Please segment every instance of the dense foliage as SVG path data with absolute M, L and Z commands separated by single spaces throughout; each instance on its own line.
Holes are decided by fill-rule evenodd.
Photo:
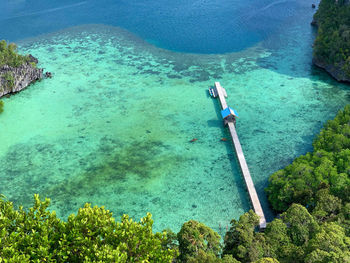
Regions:
M 224 253 L 232 255 L 241 262 L 263 262 L 308 263 L 339 263 L 350 262 L 350 239 L 347 235 L 344 227 L 336 221 L 324 221 L 309 213 L 306 208 L 298 204 L 293 204 L 282 214 L 280 218 L 275 219 L 267 225 L 265 232 L 261 233 L 254 231 L 259 224 L 258 217 L 252 212 L 246 213 L 237 221 L 233 220 L 231 227 L 225 237 L 225 242 Z
M 17 53 L 17 46 L 13 43 L 7 44 L 6 40 L 1 40 L 0 43 L 0 67 L 4 65 L 6 65 L 14 67 L 18 67 L 20 66 L 24 63 L 29 61 L 29 59 L 27 56 L 23 56 Z
M 269 236 L 281 233 L 287 233 L 288 238 L 283 234 L 283 242 L 280 238 L 272 248 L 278 252 L 275 256 L 281 262 L 293 262 L 289 255 L 293 255 L 294 262 L 350 262 L 350 132 L 350 105 L 338 113 L 334 120 L 329 120 L 313 143 L 314 152 L 299 157 L 290 165 L 272 175 L 269 180 L 269 185 L 266 190 L 272 207 L 277 211 L 286 211 L 280 219 L 276 219 L 269 224 L 264 234 L 265 238 L 269 241 Z M 299 211 L 294 219 L 303 220 L 294 226 L 285 220 L 289 210 L 294 207 L 293 202 L 306 206 L 303 212 Z M 307 221 L 311 223 L 309 230 L 302 229 Z M 285 248 L 291 249 L 291 254 L 285 252 Z M 279 247 L 277 243 L 285 243 L 284 247 Z M 271 227 L 276 229 L 270 231 Z M 289 246 L 292 241 L 292 247 Z
M 47 210 L 50 200 L 40 201 L 39 196 L 35 195 L 34 205 L 27 213 L 21 206 L 17 211 L 10 202 L 0 198 L 0 262 L 126 262 L 171 262 L 177 254 L 177 248 L 169 248 L 168 234 L 165 232 L 153 234 L 152 229 L 153 221 L 149 213 L 138 223 L 132 221 L 126 214 L 121 218 L 121 222 L 116 222 L 112 216 L 112 213 L 102 207 L 92 207 L 88 204 L 78 210 L 77 215 L 71 215 L 66 222 L 57 218 L 55 213 Z
M 0 100 L 0 113 L 4 112 L 3 111 L 4 104 L 3 101 Z
M 322 0 L 316 13 L 314 19 L 318 25 L 318 34 L 314 44 L 314 54 L 317 59 L 328 64 L 333 65 L 346 73 L 349 78 L 350 76 L 350 6 L 347 0 Z
M 177 236 L 179 241 L 179 248 L 181 252 L 180 259 L 185 262 L 191 261 L 199 255 L 202 254 L 206 254 L 214 258 L 218 256 L 221 250 L 220 240 L 221 238 L 218 234 L 211 229 L 205 225 L 196 221 L 192 220 L 191 221 L 184 223 L 180 231 Z M 196 239 L 192 238 L 194 237 L 199 237 Z
M 339 202 L 346 206 L 350 201 L 350 106 L 346 106 L 333 120 L 328 121 L 324 128 L 313 142 L 314 152 L 299 157 L 290 165 L 272 175 L 269 180 L 269 185 L 266 190 L 268 195 L 269 200 L 273 208 L 278 211 L 284 211 L 293 203 L 298 203 L 307 206 L 309 210 L 319 209 L 321 204 L 317 202 L 320 198 L 320 195 L 324 195 L 325 190 L 329 191 L 328 201 L 328 205 L 334 204 L 333 213 L 339 212 Z
M 223 251 L 219 235 L 211 229 L 203 224 L 193 220 L 185 222 L 177 235 L 171 232 L 153 233 L 151 228 L 153 223 L 150 213 L 139 222 L 133 222 L 127 215 L 123 215 L 120 222 L 116 222 L 109 211 L 101 207 L 92 207 L 88 204 L 78 210 L 77 215 L 70 215 L 67 221 L 63 221 L 56 217 L 55 213 L 48 211 L 49 200 L 42 201 L 35 195 L 33 207 L 26 211 L 21 207 L 14 209 L 13 204 L 4 198 L 0 199 L 0 262 L 172 262 L 205 263 L 236 263 L 243 262 L 266 263 L 299 263 L 333 262 L 337 263 L 350 262 L 350 239 L 341 225 L 333 220 L 321 220 L 315 215 L 310 214 L 306 208 L 298 204 L 294 204 L 277 219 L 268 224 L 264 233 L 255 232 L 259 222 L 257 215 L 251 211 L 241 216 L 238 221 L 232 220 L 230 228 L 225 237 Z

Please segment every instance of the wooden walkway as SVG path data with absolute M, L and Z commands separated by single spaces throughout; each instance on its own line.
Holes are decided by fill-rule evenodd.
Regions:
M 259 217 L 259 225 L 260 229 L 266 229 L 266 221 L 256 190 L 248 168 L 239 139 L 233 122 L 228 122 L 228 126 L 232 141 L 234 145 L 237 157 L 245 182 L 254 211 Z M 225 98 L 227 95 L 225 89 L 222 88 L 219 82 L 215 82 L 216 91 L 219 98 L 222 109 L 226 109 L 228 107 Z

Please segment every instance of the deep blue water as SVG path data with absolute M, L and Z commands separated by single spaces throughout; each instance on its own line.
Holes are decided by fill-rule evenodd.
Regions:
M 105 24 L 122 27 L 136 34 L 147 41 L 160 47 L 176 51 L 198 53 L 223 53 L 242 50 L 281 32 L 282 34 L 287 25 L 297 20 L 309 23 L 312 0 L 258 0 L 254 1 L 228 0 L 211 1 L 207 0 L 180 0 L 176 1 L 164 0 L 153 1 L 149 0 L 54 0 L 50 1 L 40 0 L 0 0 L 0 39 L 6 39 L 12 41 L 16 41 L 26 37 L 36 36 L 44 33 L 53 32 L 71 26 L 90 23 Z

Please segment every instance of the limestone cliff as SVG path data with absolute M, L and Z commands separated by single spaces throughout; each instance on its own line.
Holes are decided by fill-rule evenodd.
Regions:
M 315 54 L 312 61 L 314 65 L 325 70 L 335 79 L 340 82 L 349 82 L 350 84 L 350 77 L 346 71 L 343 70 L 345 62 L 336 65 L 329 63 L 323 61 L 321 57 L 319 57 L 316 55 Z
M 0 97 L 9 94 L 15 93 L 20 91 L 24 89 L 32 83 L 43 78 L 43 69 L 35 67 L 35 65 L 38 61 L 34 57 L 30 56 L 30 60 L 24 63 L 18 67 L 13 67 L 6 65 L 0 66 Z

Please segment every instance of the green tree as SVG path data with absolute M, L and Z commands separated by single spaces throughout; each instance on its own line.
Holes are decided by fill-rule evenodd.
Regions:
M 181 229 L 177 235 L 179 244 L 180 257 L 179 259 L 183 262 L 200 262 L 201 259 L 204 262 L 216 262 L 211 260 L 217 259 L 221 251 L 220 238 L 219 234 L 214 231 L 202 223 L 194 220 L 191 220 L 185 223 L 184 223 Z
M 342 200 L 337 197 L 330 194 L 329 193 L 329 189 L 322 189 L 317 192 L 316 197 L 316 205 L 314 209 L 313 210 L 312 214 L 319 222 L 323 222 L 329 220 L 333 220 L 339 213 L 342 206 Z
M 293 244 L 291 239 L 288 233 L 288 228 L 286 224 L 280 219 L 275 219 L 270 223 L 268 224 L 264 232 L 268 246 L 269 250 L 265 252 L 265 256 L 268 256 L 282 260 L 285 262 L 291 262 L 301 258 L 303 254 L 297 246 Z
M 221 263 L 240 263 L 239 261 L 235 259 L 232 255 L 224 255 L 221 261 Z
M 21 206 L 18 210 L 15 210 L 12 203 L 0 197 L 0 258 L 12 262 L 46 261 L 51 262 L 55 260 L 54 250 L 59 247 L 58 241 L 64 227 L 63 223 L 57 218 L 54 212 L 50 212 L 46 210 L 49 205 L 50 200 L 40 201 L 38 195 L 34 195 L 34 204 L 27 213 Z
M 279 263 L 279 261 L 273 258 L 263 258 L 261 259 L 260 259 L 254 262 L 255 263 Z
M 305 263 L 326 263 L 330 262 L 335 263 L 341 263 L 350 262 L 350 238 L 345 235 L 345 231 L 342 227 L 335 223 L 325 223 L 321 228 L 319 232 L 310 240 L 308 248 L 307 247 L 308 254 L 305 258 Z
M 266 249 L 266 243 L 264 234 L 254 232 L 256 228 L 259 224 L 259 218 L 251 209 L 250 211 L 242 215 L 238 221 L 232 219 L 230 228 L 225 236 L 223 253 L 231 255 L 242 262 L 251 262 L 256 260 L 262 257 Z
M 171 262 L 178 254 L 177 250 L 166 247 L 168 237 L 166 232 L 154 234 L 152 230 L 153 221 L 149 213 L 139 223 L 132 221 L 126 214 L 122 217 L 121 222 L 115 222 L 111 212 L 101 207 L 92 207 L 88 204 L 78 210 L 77 215 L 71 215 L 66 223 L 57 218 L 55 213 L 47 210 L 50 200 L 40 201 L 39 196 L 35 195 L 34 205 L 27 213 L 21 206 L 18 210 L 14 209 L 13 204 L 3 198 L 0 198 L 0 259 L 6 262 Z
M 339 0 L 335 1 L 331 0 L 322 0 L 316 13 L 313 20 L 317 21 L 318 31 L 314 46 L 314 56 L 319 62 L 334 66 L 338 71 L 342 71 L 346 75 L 350 76 L 350 23 L 349 16 L 350 18 L 350 8 L 346 0 Z
M 315 234 L 318 229 L 318 224 L 311 214 L 307 210 L 306 208 L 298 204 L 293 204 L 286 212 L 282 214 L 282 219 L 284 223 L 288 225 L 287 232 L 291 239 L 292 243 L 297 246 L 301 246 L 308 242 Z
M 317 194 L 319 190 L 329 188 L 330 194 L 346 202 L 350 201 L 350 126 L 350 105 L 347 105 L 344 109 L 338 113 L 334 120 L 328 121 L 313 143 L 314 149 L 314 153 L 308 153 L 304 156 L 299 157 L 294 160 L 292 164 L 273 174 L 269 179 L 269 185 L 266 189 L 270 203 L 275 210 L 281 212 L 285 211 L 292 203 L 299 203 L 309 208 L 310 210 L 314 208 L 317 201 Z
M 13 43 L 7 44 L 6 40 L 1 40 L 0 43 L 0 66 L 7 65 L 13 67 L 18 67 L 22 65 L 24 63 L 29 61 L 29 57 L 18 54 L 17 50 L 17 46 Z

